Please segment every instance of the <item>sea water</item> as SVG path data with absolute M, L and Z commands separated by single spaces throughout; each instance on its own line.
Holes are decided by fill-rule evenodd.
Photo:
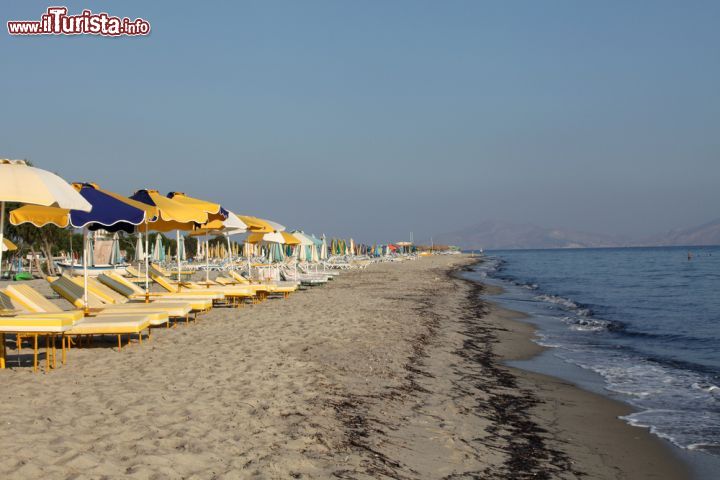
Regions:
M 556 360 L 544 362 L 544 372 L 563 377 L 631 404 L 637 410 L 623 419 L 630 424 L 645 428 L 686 451 L 703 452 L 716 467 L 720 462 L 720 247 L 640 248 L 498 251 L 488 253 L 484 262 L 476 266 L 469 276 L 504 287 L 504 293 L 492 298 L 507 307 L 530 314 L 530 321 L 538 327 L 538 343 L 552 348 L 544 355 L 550 355 Z M 593 374 L 583 376 L 562 367 L 560 363 L 575 365 Z

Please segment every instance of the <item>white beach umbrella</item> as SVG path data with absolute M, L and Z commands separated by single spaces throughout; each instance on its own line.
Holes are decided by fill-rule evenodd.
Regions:
M 152 261 L 159 262 L 164 257 L 164 253 L 163 244 L 160 234 L 157 234 L 151 257 Z
M 325 261 L 328 257 L 327 247 L 327 243 L 325 234 L 323 234 L 321 240 L 322 240 L 322 244 L 320 250 L 320 259 Z
M 141 271 L 141 263 L 145 258 L 146 254 L 144 250 L 143 243 L 142 233 L 138 232 L 137 236 L 137 240 L 135 248 L 135 259 L 138 265 L 138 271 Z
M 92 205 L 84 198 L 67 182 L 58 176 L 48 171 L 26 165 L 26 161 L 18 160 L 0 159 L 0 245 L 4 240 L 5 202 L 12 202 L 48 206 L 52 206 L 89 212 Z M 2 263 L 2 252 L 0 248 L 0 271 Z
M 119 234 L 116 232 L 113 234 L 111 247 L 109 264 L 114 265 L 120 264 L 121 256 Z
M 314 244 L 314 242 L 306 235 L 301 231 L 295 231 L 291 232 L 292 235 L 300 241 L 300 245 L 305 246 L 309 246 Z
M 185 237 L 181 236 L 178 243 L 178 250 L 177 254 L 178 258 L 181 261 L 185 261 L 186 259 L 185 242 Z
M 276 222 L 268 220 L 265 220 L 265 222 L 269 224 L 274 230 L 278 232 L 287 230 L 286 229 L 286 227 Z
M 310 261 L 315 263 L 319 262 L 319 257 L 318 246 L 316 241 L 316 237 L 313 235 L 312 239 L 313 243 L 310 247 L 311 256 Z
M 233 256 L 232 247 L 230 237 L 232 235 L 245 233 L 248 229 L 248 225 L 239 218 L 235 213 L 228 211 L 228 217 L 222 221 L 222 228 L 217 230 L 216 233 L 221 233 L 225 236 L 227 243 L 228 255 L 231 260 Z
M 224 227 L 224 233 L 231 235 L 243 233 L 247 231 L 248 227 L 236 214 L 232 212 L 228 212 L 228 218 L 222 222 Z
M 262 240 L 265 242 L 269 242 L 283 244 L 285 243 L 284 238 L 280 232 L 281 231 L 276 231 L 272 232 L 263 234 Z
M 306 261 L 311 260 L 312 253 L 308 252 L 309 247 L 314 246 L 314 242 L 306 235 L 301 231 L 294 231 L 290 233 L 301 242 L 297 247 L 297 253 L 296 257 L 301 261 Z
M 138 262 L 142 261 L 144 259 L 145 255 L 142 238 L 142 233 L 138 232 L 138 234 L 135 249 L 135 257 Z

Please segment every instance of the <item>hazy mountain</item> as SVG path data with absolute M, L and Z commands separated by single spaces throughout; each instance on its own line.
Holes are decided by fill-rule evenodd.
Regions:
M 652 236 L 638 243 L 644 245 L 662 246 L 681 245 L 720 245 L 720 218 L 698 226 L 682 229 L 675 229 L 663 234 Z
M 440 235 L 434 238 L 435 243 L 455 245 L 465 249 L 518 249 L 541 248 L 568 248 L 609 247 L 626 245 L 630 242 L 626 239 L 600 234 L 561 229 L 555 229 L 526 224 L 515 224 L 498 221 L 485 221 L 479 224 L 461 230 Z
M 434 243 L 455 245 L 465 249 L 520 249 L 543 248 L 578 248 L 636 246 L 708 245 L 720 245 L 720 219 L 701 225 L 683 229 L 677 229 L 640 240 L 597 233 L 592 233 L 563 229 L 554 229 L 528 224 L 516 224 L 499 221 L 486 221 L 457 231 L 434 236 Z

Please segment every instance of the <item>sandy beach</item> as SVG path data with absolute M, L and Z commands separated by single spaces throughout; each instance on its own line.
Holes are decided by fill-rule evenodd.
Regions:
M 567 382 L 503 366 L 502 360 L 527 357 L 538 352 L 530 325 L 518 321 L 518 315 L 477 299 L 483 287 L 458 278 L 458 270 L 477 259 L 459 256 L 436 256 L 398 263 L 383 263 L 343 274 L 325 286 L 238 309 L 217 308 L 188 326 L 155 331 L 152 342 L 115 352 L 112 342 L 70 352 L 69 364 L 47 374 L 33 374 L 31 367 L 13 368 L 0 372 L 0 417 L 2 421 L 0 471 L 6 479 L 47 478 L 405 478 L 684 479 L 689 474 L 669 453 L 668 445 L 641 429 L 630 427 L 616 417 L 630 411 L 626 406 L 578 389 Z

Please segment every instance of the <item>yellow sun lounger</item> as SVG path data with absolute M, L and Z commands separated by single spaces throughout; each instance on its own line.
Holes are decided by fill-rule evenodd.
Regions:
M 64 332 L 70 328 L 78 321 L 82 319 L 82 315 L 75 315 L 71 312 L 47 313 L 29 313 L 25 312 L 15 304 L 10 296 L 5 291 L 0 291 L 0 368 L 4 369 L 6 365 L 6 357 L 5 338 L 6 334 L 13 334 L 17 336 L 16 344 L 19 352 L 21 343 L 23 337 L 34 337 L 33 364 L 34 371 L 38 370 L 38 337 L 44 336 L 46 348 L 46 371 L 56 366 L 56 341 L 58 334 L 62 341 L 62 361 L 64 365 L 66 356 Z
M 69 316 L 74 320 L 78 320 L 84 317 L 82 310 L 64 310 L 28 285 L 22 284 L 11 284 L 3 291 L 9 298 L 15 308 L 24 313 L 37 313 L 59 315 Z
M 121 305 L 108 305 L 104 303 L 91 292 L 89 290 L 88 295 L 88 304 L 90 316 L 96 316 L 111 315 L 116 317 L 125 314 L 131 315 L 146 316 L 149 318 L 152 326 L 168 325 L 170 315 L 167 310 L 163 310 L 159 308 L 149 308 L 145 305 L 139 304 L 143 308 L 139 308 Z M 64 277 L 60 277 L 52 281 L 48 278 L 51 288 L 63 298 L 77 308 L 84 308 L 83 293 L 83 288 L 79 286 L 69 279 Z
M 117 336 L 118 344 L 118 351 L 122 350 L 122 336 L 135 334 L 138 335 L 139 343 L 142 344 L 142 332 L 147 329 L 149 338 L 150 334 L 150 328 L 153 322 L 152 315 L 140 312 L 134 315 L 103 315 L 95 317 L 86 317 L 63 333 L 67 336 L 83 336 L 112 335 Z
M 269 290 L 267 292 L 282 294 L 286 297 L 288 297 L 290 293 L 296 292 L 298 288 L 297 284 L 288 282 L 283 282 L 286 284 L 272 283 L 260 283 L 256 285 L 261 285 Z M 250 286 L 254 285 L 247 279 L 235 271 L 232 270 L 227 272 L 232 278 L 234 280 L 239 284 Z M 219 277 L 215 280 L 219 281 L 223 277 Z
M 194 311 L 199 312 L 204 312 L 211 309 L 213 300 L 219 300 L 224 298 L 222 294 L 216 293 L 207 293 L 207 295 L 184 295 L 181 293 L 175 294 L 167 292 L 162 293 L 156 292 L 149 292 L 149 298 L 152 303 L 175 301 L 180 301 L 189 303 Z M 129 299 L 133 299 L 140 300 L 145 299 L 145 291 L 127 279 L 113 272 L 105 274 L 101 274 L 96 278 L 103 284 Z
M 145 281 L 145 275 L 141 271 L 136 268 L 132 266 L 126 266 L 125 270 L 130 281 L 139 283 Z
M 88 278 L 88 293 L 101 301 L 106 306 L 102 307 L 105 311 L 110 311 L 118 307 L 148 310 L 166 311 L 171 318 L 184 318 L 186 321 L 188 315 L 192 310 L 190 303 L 182 300 L 177 300 L 172 302 L 150 303 L 138 302 L 130 303 L 128 298 L 119 294 L 94 278 Z M 63 275 L 63 278 L 70 280 L 84 290 L 84 280 L 80 277 L 70 277 Z
M 147 331 L 148 340 L 151 338 L 151 328 L 156 321 L 154 315 L 150 313 L 137 312 L 132 314 L 128 313 L 110 314 L 106 314 L 93 317 L 86 317 L 76 323 L 70 328 L 64 332 L 64 337 L 89 337 L 111 335 L 117 337 L 117 341 L 118 351 L 121 351 L 123 346 L 122 339 L 123 335 L 128 335 L 128 344 L 130 343 L 132 335 L 137 335 L 139 344 L 142 344 L 143 338 L 143 331 Z
M 76 317 L 84 317 L 83 310 L 77 310 L 65 311 L 28 285 L 11 285 L 7 287 L 5 291 L 13 300 L 17 304 L 29 312 L 36 313 L 58 314 L 69 315 Z M 89 297 L 90 309 L 90 314 L 93 316 L 104 315 L 110 312 L 117 316 L 123 314 L 121 310 L 104 309 L 102 303 L 93 297 Z M 168 316 L 166 312 L 160 312 L 154 311 L 149 313 L 156 325 L 164 325 L 168 320 Z M 130 315 L 136 315 L 140 313 L 138 311 L 126 310 Z M 75 305 L 69 298 L 63 297 L 72 304 Z
M 261 283 L 258 284 L 268 286 L 274 289 L 274 291 L 283 293 L 288 292 L 294 292 L 298 290 L 298 282 L 290 282 L 284 281 L 283 282 Z M 232 270 L 227 272 L 232 278 L 240 284 L 253 284 L 249 280 L 237 272 Z
M 33 349 L 33 370 L 38 371 L 38 336 L 44 336 L 46 349 L 46 371 L 56 367 L 56 340 L 59 335 L 62 342 L 62 362 L 65 363 L 65 339 L 64 334 L 70 330 L 75 322 L 70 316 L 55 316 L 43 314 L 20 314 L 13 316 L 0 316 L 0 369 L 6 368 L 6 334 L 16 334 L 19 342 L 21 337 L 29 336 L 34 338 Z
M 57 334 L 62 333 L 73 326 L 77 321 L 69 317 L 44 314 L 19 314 L 12 316 L 0 316 L 0 331 L 6 333 L 53 333 Z
M 48 311 L 33 311 L 20 302 L 24 296 L 11 293 L 17 290 L 16 286 L 10 285 L 6 290 L 0 290 L 0 317 L 8 318 L 9 317 L 21 319 L 22 318 L 49 319 L 61 319 L 67 321 L 71 324 L 80 320 L 84 317 L 82 311 L 77 310 L 65 311 L 45 299 L 53 307 Z M 26 286 L 19 286 L 21 289 Z M 38 294 L 31 289 L 32 292 Z
M 130 266 L 126 266 L 125 270 L 127 273 L 129 277 L 138 278 L 144 278 L 144 274 L 143 276 L 140 271 L 134 267 L 129 265 Z
M 152 266 L 150 269 L 151 278 L 155 281 L 159 278 L 172 285 L 177 290 L 181 292 L 220 292 L 224 293 L 229 292 L 238 295 L 244 294 L 250 296 L 254 294 L 254 285 L 222 285 L 213 281 L 205 282 L 206 281 L 196 282 L 184 281 L 180 283 L 162 274 Z
M 192 294 L 202 295 L 208 293 L 217 293 L 222 294 L 227 301 L 229 300 L 232 306 L 239 306 L 244 299 L 254 299 L 256 296 L 254 292 L 249 289 L 238 287 L 206 287 L 189 282 L 183 282 L 181 287 L 175 284 L 164 276 L 160 275 L 155 271 L 151 270 L 151 278 L 159 285 L 167 291 L 173 293 L 181 293 L 185 295 Z
M 171 278 L 177 275 L 177 270 L 170 271 L 161 267 L 161 266 L 155 263 L 150 263 L 151 267 L 155 269 L 164 276 Z M 180 270 L 180 276 L 190 276 L 194 274 L 196 270 Z
M 50 362 L 55 368 L 56 360 L 56 339 L 59 334 L 62 342 L 62 363 L 65 364 L 66 338 L 72 335 L 98 335 L 113 334 L 118 335 L 119 346 L 121 347 L 121 335 L 126 334 L 138 334 L 140 343 L 142 343 L 142 330 L 148 328 L 152 319 L 151 315 L 140 313 L 123 313 L 116 315 L 102 315 L 95 317 L 84 317 L 81 310 L 63 311 L 56 305 L 27 285 L 11 285 L 4 291 L 0 291 L 0 300 L 3 316 L 0 316 L 0 360 L 5 358 L 5 333 L 15 333 L 18 337 L 18 348 L 22 337 L 34 336 L 34 369 L 37 370 L 38 360 L 38 336 L 46 336 L 46 370 L 50 368 Z M 8 316 L 10 311 L 19 312 L 44 308 L 50 312 L 19 313 Z M 0 366 L 4 366 L 4 361 L 0 361 Z M 70 341 L 66 346 L 70 347 Z
M 224 277 L 216 277 L 215 280 L 208 281 L 210 283 L 202 282 L 197 285 L 192 287 L 198 289 L 207 288 L 208 284 L 211 288 L 215 287 L 220 288 L 233 288 L 237 287 L 250 290 L 255 293 L 259 300 L 264 300 L 271 293 L 271 289 L 267 285 L 259 284 L 240 284 L 232 279 Z

